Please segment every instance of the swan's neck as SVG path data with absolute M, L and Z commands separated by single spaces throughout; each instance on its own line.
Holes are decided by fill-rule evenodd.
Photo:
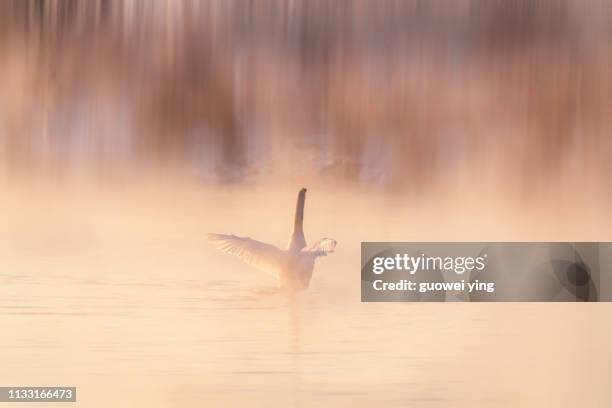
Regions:
M 304 217 L 305 195 L 305 190 L 301 190 L 298 196 L 295 213 L 293 234 L 303 234 L 303 221 Z
M 304 210 L 306 189 L 303 189 L 299 192 L 296 207 L 293 232 L 289 246 L 289 250 L 294 251 L 299 251 L 306 246 L 305 238 L 303 231 L 303 226 Z

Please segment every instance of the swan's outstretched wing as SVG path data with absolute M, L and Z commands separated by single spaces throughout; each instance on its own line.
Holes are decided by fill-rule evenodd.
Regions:
M 330 253 L 333 253 L 337 244 L 336 240 L 329 238 L 324 238 L 319 241 L 304 251 L 310 252 L 316 256 L 325 256 Z
M 207 236 L 212 245 L 223 252 L 237 256 L 247 263 L 254 266 L 259 269 L 277 276 L 282 266 L 285 257 L 284 252 L 275 246 L 264 243 L 245 237 L 240 237 L 233 235 L 216 234 L 212 233 Z

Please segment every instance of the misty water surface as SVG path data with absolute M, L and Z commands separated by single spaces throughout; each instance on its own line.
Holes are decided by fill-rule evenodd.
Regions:
M 288 185 L 215 187 L 175 181 L 164 183 L 117 183 L 95 188 L 81 184 L 4 184 L 2 195 L 0 262 L 1 385 L 77 385 L 79 405 L 85 407 L 246 406 L 490 406 L 509 407 L 528 402 L 540 406 L 609 405 L 610 309 L 607 304 L 360 304 L 359 283 L 359 249 L 361 240 L 526 240 L 601 239 L 611 225 L 603 210 L 581 211 L 585 205 L 569 201 L 558 206 L 504 201 L 481 195 L 479 201 L 443 196 L 419 201 L 374 191 L 312 186 L 308 193 L 305 224 L 307 240 L 330 235 L 340 242 L 334 255 L 318 260 L 310 290 L 295 297 L 274 289 L 275 280 L 206 245 L 205 233 L 211 231 L 245 235 L 283 246 L 288 240 L 296 188 Z M 495 205 L 495 214 L 486 213 L 477 203 Z

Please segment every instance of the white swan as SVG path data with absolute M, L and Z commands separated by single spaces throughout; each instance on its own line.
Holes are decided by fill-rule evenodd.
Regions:
M 299 191 L 296 208 L 293 231 L 287 250 L 282 250 L 272 245 L 260 242 L 247 237 L 239 237 L 234 235 L 214 234 L 208 234 L 209 241 L 219 250 L 239 257 L 245 262 L 254 266 L 277 277 L 279 287 L 295 290 L 302 290 L 308 288 L 314 267 L 315 258 L 334 252 L 337 243 L 334 239 L 324 238 L 307 249 L 303 229 L 303 223 L 306 189 L 304 188 Z

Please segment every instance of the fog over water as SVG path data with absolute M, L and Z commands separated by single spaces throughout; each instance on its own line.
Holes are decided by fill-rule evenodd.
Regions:
M 310 290 L 293 297 L 276 289 L 274 279 L 207 245 L 204 233 L 213 231 L 246 235 L 284 247 L 288 240 L 296 190 L 289 185 L 217 187 L 172 180 L 92 187 L 90 183 L 2 185 L 0 319 L 3 327 L 1 384 L 77 385 L 80 406 L 245 406 L 313 406 L 317 405 L 392 406 L 514 406 L 529 402 L 544 406 L 607 405 L 611 326 L 605 323 L 612 309 L 606 304 L 416 304 L 360 303 L 360 240 L 604 240 L 611 224 L 607 211 L 568 200 L 559 205 L 507 203 L 481 193 L 478 200 L 445 196 L 421 202 L 358 189 L 312 185 L 309 189 L 305 218 L 305 237 L 334 236 L 339 243 L 336 254 L 318 260 Z

